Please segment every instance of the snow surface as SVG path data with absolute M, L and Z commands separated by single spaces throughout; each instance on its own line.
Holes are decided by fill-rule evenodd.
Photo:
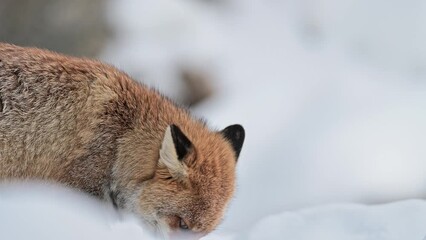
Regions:
M 107 240 L 111 239 L 152 239 L 151 235 L 136 218 L 128 214 L 122 213 L 115 211 L 111 205 L 107 205 L 84 194 L 80 193 L 53 185 L 36 183 L 29 183 L 25 184 L 10 184 L 0 186 L 0 238 L 6 240 L 14 240 L 37 239 L 51 240 L 62 239 L 66 240 L 85 239 L 103 239 Z
M 310 240 L 315 239 L 334 240 L 390 240 L 413 239 L 423 239 L 426 235 L 426 229 L 425 225 L 426 221 L 426 202 L 419 200 L 410 200 L 385 205 L 369 206 L 351 204 L 343 205 L 335 205 L 296 211 L 297 212 L 286 212 L 266 217 L 262 219 L 256 224 L 252 230 L 237 239 L 257 240 L 259 239 L 278 240 L 289 239 Z
M 0 186 L 0 227 L 1 239 L 21 240 L 28 239 L 42 239 L 46 240 L 67 239 L 79 239 L 83 240 L 96 239 L 136 239 L 140 240 L 161 239 L 153 237 L 134 216 L 118 212 L 108 205 L 104 204 L 81 193 L 46 184 L 13 184 Z M 264 217 L 246 231 L 231 234 L 215 233 L 202 239 L 207 240 L 213 240 L 217 239 L 226 240 L 292 239 L 305 240 L 317 239 L 332 240 L 378 240 L 423 239 L 426 235 L 426 200 L 408 200 L 389 204 L 370 206 L 356 204 L 332 205 L 278 213 Z
M 408 200 L 389 204 L 373 206 L 369 206 L 353 204 L 337 205 L 332 205 L 289 212 L 284 212 L 265 217 L 255 224 L 251 229 L 244 233 L 232 236 L 216 236 L 206 237 L 205 240 L 222 239 L 260 240 L 258 239 L 279 240 L 287 239 L 308 240 L 381 240 L 422 239 L 426 238 L 426 229 L 425 225 L 426 219 L 426 202 L 422 200 Z

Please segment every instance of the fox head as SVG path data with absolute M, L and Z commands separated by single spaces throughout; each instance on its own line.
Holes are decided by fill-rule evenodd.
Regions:
M 165 131 L 160 150 L 158 164 L 153 178 L 145 182 L 138 199 L 138 212 L 149 222 L 168 232 L 178 233 L 183 232 L 189 232 L 204 235 L 216 228 L 222 219 L 225 210 L 233 194 L 235 185 L 235 168 L 245 137 L 245 131 L 241 125 L 232 125 L 219 132 L 206 131 L 195 135 L 191 138 L 176 125 L 169 125 Z

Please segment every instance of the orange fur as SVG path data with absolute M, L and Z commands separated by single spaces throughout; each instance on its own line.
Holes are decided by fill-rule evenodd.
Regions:
M 208 233 L 218 225 L 233 194 L 235 182 L 236 153 L 231 142 L 220 132 L 209 130 L 202 121 L 192 118 L 189 113 L 158 93 L 134 81 L 124 73 L 112 67 L 93 60 L 74 58 L 35 48 L 25 48 L 0 43 L 0 180 L 21 179 L 39 179 L 58 182 L 87 192 L 102 199 L 114 201 L 117 206 L 134 212 L 153 224 L 166 225 L 170 230 L 178 229 L 181 218 L 193 232 Z M 165 138 L 166 128 L 172 124 L 178 126 L 194 146 L 182 161 L 174 162 L 182 165 L 186 172 L 180 177 L 172 176 L 171 169 L 160 161 L 160 149 Z

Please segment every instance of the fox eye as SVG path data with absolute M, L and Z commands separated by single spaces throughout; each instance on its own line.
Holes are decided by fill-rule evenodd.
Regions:
M 180 218 L 179 221 L 179 228 L 183 230 L 187 230 L 190 228 L 188 226 L 182 218 Z

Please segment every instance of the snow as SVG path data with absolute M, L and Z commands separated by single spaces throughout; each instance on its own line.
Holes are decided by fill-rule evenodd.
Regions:
M 104 204 L 83 194 L 56 186 L 43 183 L 0 185 L 0 230 L 2 239 L 12 239 L 17 240 L 30 239 L 107 239 L 142 239 L 146 240 L 155 239 L 136 217 L 126 213 L 118 212 L 109 205 Z M 306 240 L 316 239 L 339 240 L 376 240 L 423 239 L 426 235 L 426 200 L 408 200 L 388 204 L 367 206 L 359 204 L 344 204 L 330 205 L 293 211 L 285 211 L 266 216 L 260 219 L 250 228 L 245 231 L 230 233 L 214 233 L 202 239 L 206 240 L 220 239 L 225 240 L 291 239 Z
M 59 186 L 42 183 L 13 183 L 0 185 L 0 225 L 1 239 L 19 240 L 30 239 L 86 239 L 149 239 L 153 239 L 146 227 L 132 215 L 115 211 L 112 206 L 101 202 L 86 195 L 69 189 L 65 189 Z
M 177 81 L 177 66 L 189 63 L 211 68 L 216 72 L 214 84 L 219 91 L 214 97 L 193 109 L 194 113 L 209 120 L 211 126 L 221 128 L 234 123 L 240 123 L 246 128 L 246 140 L 238 164 L 238 190 L 223 224 L 206 239 L 422 239 L 426 234 L 425 228 L 426 202 L 421 200 L 399 201 L 426 197 L 426 147 L 426 84 L 424 80 L 426 75 L 426 2 L 419 0 L 400 1 L 334 0 L 306 0 L 270 1 L 224 0 L 218 5 L 194 0 L 110 0 L 110 21 L 118 31 L 117 37 L 100 57 L 175 98 L 182 92 Z M 112 238 L 140 239 L 147 233 L 132 216 L 120 217 L 111 209 L 106 210 L 83 197 L 70 201 L 56 194 L 42 194 L 30 187 L 31 192 L 1 188 L 0 193 L 0 232 L 8 233 L 14 239 L 36 236 L 43 240 L 56 237 L 74 239 Z M 30 230 L 25 233 L 19 228 L 23 223 Z M 382 205 L 367 204 L 394 202 Z
M 206 237 L 205 240 L 222 239 L 231 239 L 235 240 L 239 239 L 254 240 L 262 239 L 275 240 L 289 239 L 306 240 L 318 239 L 331 240 L 381 240 L 422 239 L 426 238 L 426 230 L 424 224 L 426 220 L 426 202 L 422 200 L 409 200 L 389 204 L 370 206 L 355 204 L 351 204 L 331 205 L 275 214 L 265 217 L 260 220 L 251 228 L 247 232 L 237 235 Z
M 264 239 L 272 240 L 279 239 L 293 239 L 304 240 L 319 239 L 338 240 L 342 239 L 349 240 L 389 240 L 412 239 L 423 239 L 426 235 L 426 229 L 424 224 L 426 220 L 426 202 L 421 200 L 411 200 L 396 203 L 374 206 L 368 206 L 351 204 L 343 205 L 334 205 L 291 212 L 286 212 L 266 217 L 260 220 L 247 235 L 239 238 L 251 240 Z

